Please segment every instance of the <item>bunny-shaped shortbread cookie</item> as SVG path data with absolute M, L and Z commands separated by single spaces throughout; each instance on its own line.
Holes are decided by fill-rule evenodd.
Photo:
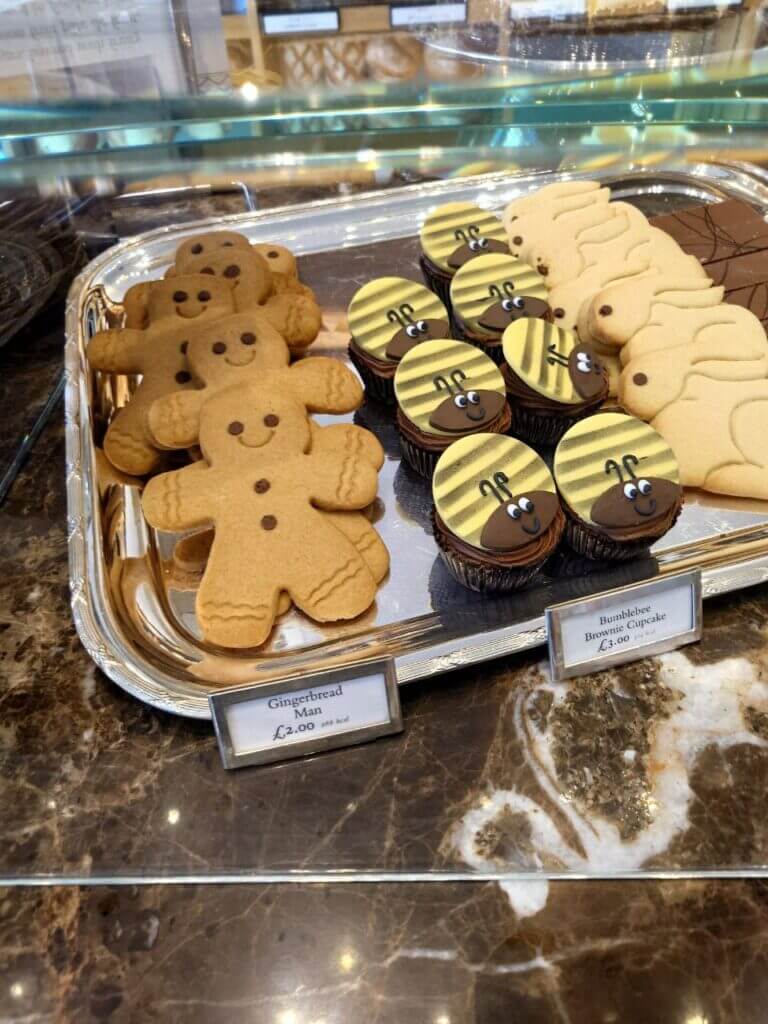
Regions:
M 528 263 L 536 245 L 552 238 L 571 240 L 582 229 L 596 225 L 613 216 L 609 209 L 610 191 L 593 181 L 567 181 L 553 184 L 514 200 L 505 209 L 502 220 L 508 235 L 510 253 Z
M 209 559 L 196 600 L 196 613 L 207 642 L 226 647 L 245 648 L 261 645 L 270 635 L 281 591 L 287 591 L 293 603 L 318 622 L 354 618 L 369 607 L 375 596 L 377 583 L 356 548 L 321 512 L 360 509 L 370 504 L 376 494 L 377 472 L 352 439 L 343 453 L 312 453 L 310 447 L 310 423 L 303 404 L 290 394 L 265 387 L 237 386 L 209 398 L 202 411 L 199 441 L 208 466 L 195 465 L 154 478 L 144 491 L 143 506 L 148 523 L 162 530 L 181 530 L 212 523 L 215 534 Z
M 190 275 L 152 284 L 148 296 L 146 329 L 127 328 L 106 330 L 95 334 L 88 347 L 87 355 L 92 368 L 105 372 L 142 375 L 141 381 L 127 405 L 117 411 L 108 428 L 103 446 L 106 455 L 117 469 L 133 475 L 145 475 L 157 469 L 161 457 L 149 434 L 146 419 L 147 410 L 154 399 L 192 386 L 186 359 L 186 345 L 196 325 L 208 325 L 232 313 L 234 304 L 231 290 L 220 281 L 205 275 Z

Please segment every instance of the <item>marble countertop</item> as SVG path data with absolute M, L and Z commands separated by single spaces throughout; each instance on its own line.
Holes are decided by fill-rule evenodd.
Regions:
M 58 408 L 0 510 L 0 880 L 59 882 L 47 888 L 6 888 L 0 894 L 0 1021 L 250 1021 L 292 1024 L 370 1020 L 461 1024 L 472 1021 L 652 1021 L 691 1024 L 765 1020 L 765 884 L 743 878 L 546 882 L 541 871 L 579 876 L 680 871 L 746 872 L 768 864 L 765 794 L 768 780 L 768 588 L 706 602 L 704 640 L 683 651 L 554 687 L 536 651 L 404 688 L 404 735 L 286 765 L 223 773 L 210 724 L 173 718 L 135 702 L 98 672 L 79 644 L 69 611 L 62 411 Z M 4 411 L 0 466 L 9 459 L 59 373 L 62 337 L 54 326 L 0 350 L 0 394 Z M 267 885 L 160 885 L 162 879 L 203 881 L 212 877 L 272 881 Z M 293 872 L 334 884 L 279 883 Z M 510 871 L 529 875 L 529 882 L 509 881 Z

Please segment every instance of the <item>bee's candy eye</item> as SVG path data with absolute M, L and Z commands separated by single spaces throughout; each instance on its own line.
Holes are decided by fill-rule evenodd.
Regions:
M 489 241 L 485 238 L 479 238 L 478 241 L 479 248 L 483 249 L 487 249 L 489 246 Z
M 473 391 L 467 392 L 467 398 L 468 402 L 474 405 L 478 405 L 480 402 L 480 397 L 477 392 Z
M 519 309 L 523 309 L 525 305 L 525 299 L 521 296 L 517 296 L 512 299 L 512 304 L 515 308 Z
M 474 239 L 469 242 L 469 247 L 471 251 L 475 252 L 479 251 L 481 247 L 480 240 Z
M 409 324 L 406 328 L 406 333 L 409 338 L 414 338 L 419 334 L 417 326 L 413 324 Z
M 521 509 L 526 513 L 532 512 L 534 509 L 534 503 L 527 497 L 524 496 L 518 499 L 518 503 Z
M 624 485 L 623 491 L 626 498 L 631 501 L 635 500 L 638 494 L 638 490 L 637 486 L 633 483 L 628 483 Z
M 651 493 L 652 489 L 652 485 L 648 480 L 643 478 L 639 480 L 637 485 L 639 490 L 642 495 L 647 495 Z
M 416 326 L 419 332 L 423 334 L 427 333 L 429 329 L 426 321 L 422 319 L 417 322 Z
M 468 404 L 468 396 L 464 394 L 459 394 L 454 399 L 454 403 L 458 408 L 462 409 L 466 409 Z
M 504 311 L 509 312 L 513 309 L 513 303 L 511 299 L 507 298 L 503 300 L 501 304 Z
M 517 504 L 511 503 L 506 506 L 506 510 L 508 515 L 513 519 L 518 519 L 521 517 L 522 513 L 520 508 Z

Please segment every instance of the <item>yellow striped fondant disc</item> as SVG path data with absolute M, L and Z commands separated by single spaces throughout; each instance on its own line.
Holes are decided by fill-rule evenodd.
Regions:
M 441 520 L 452 533 L 473 546 L 481 547 L 480 537 L 487 521 L 499 506 L 493 494 L 481 494 L 480 487 L 482 480 L 493 480 L 494 474 L 500 471 L 507 475 L 509 491 L 516 497 L 535 491 L 556 492 L 555 484 L 548 468 L 540 456 L 523 442 L 503 435 L 483 433 L 461 438 L 452 444 L 441 456 L 437 464 L 432 485 L 434 503 Z
M 393 336 L 405 322 L 404 315 L 409 314 L 413 320 L 424 319 L 439 319 L 448 321 L 448 315 L 442 302 L 434 293 L 421 284 L 398 277 L 381 277 L 366 283 L 355 294 L 349 306 L 348 315 L 350 333 L 360 347 L 378 359 L 385 360 L 386 349 Z
M 638 477 L 665 479 L 679 484 L 678 464 L 674 454 L 664 439 L 649 425 L 631 416 L 619 413 L 601 413 L 582 420 L 569 429 L 560 442 L 555 453 L 554 474 L 558 488 L 570 508 L 584 521 L 591 522 L 590 512 L 598 497 L 618 482 L 615 474 L 606 472 L 606 463 L 610 458 L 620 465 L 625 455 L 634 455 L 639 461 L 634 470 Z
M 566 404 L 576 404 L 584 401 L 574 387 L 567 363 L 568 357 L 579 344 L 577 337 L 571 332 L 540 319 L 524 318 L 511 324 L 505 329 L 502 339 L 504 359 L 513 371 L 534 391 L 544 396 Z
M 458 248 L 475 236 L 498 240 L 506 244 L 507 238 L 503 225 L 497 216 L 471 203 L 450 203 L 441 206 L 431 212 L 424 221 L 420 234 L 422 249 L 431 261 L 443 269 L 448 270 L 448 257 Z
M 547 300 L 547 290 L 545 279 L 527 264 L 507 254 L 492 253 L 475 257 L 458 270 L 451 283 L 450 293 L 452 305 L 463 321 L 472 327 L 478 328 L 477 321 L 490 305 L 514 294 Z
M 441 377 L 450 382 L 454 373 L 461 371 L 464 375 L 461 386 L 466 390 L 489 390 L 504 395 L 506 390 L 502 375 L 495 363 L 479 349 L 466 343 L 450 340 L 433 340 L 422 342 L 405 355 L 398 365 L 394 380 L 394 389 L 399 407 L 407 418 L 423 431 L 442 436 L 449 436 L 444 432 L 430 425 L 429 420 L 434 411 L 448 396 L 448 392 L 435 386 L 435 378 Z

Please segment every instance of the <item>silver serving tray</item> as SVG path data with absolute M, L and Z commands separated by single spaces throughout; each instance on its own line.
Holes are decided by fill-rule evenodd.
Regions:
M 94 260 L 73 283 L 66 315 L 66 414 L 68 533 L 73 613 L 82 642 L 98 666 L 123 689 L 157 708 L 191 717 L 210 718 L 207 695 L 215 687 L 271 680 L 384 655 L 394 657 L 400 684 L 546 643 L 544 612 L 549 605 L 700 565 L 705 598 L 768 580 L 768 504 L 688 492 L 679 524 L 653 548 L 653 557 L 606 570 L 564 560 L 553 575 L 511 597 L 485 598 L 459 587 L 444 570 L 429 529 L 430 489 L 400 463 L 396 433 L 385 411 L 368 404 L 354 418 L 378 434 L 387 453 L 374 520 L 391 554 L 392 568 L 373 609 L 354 622 L 322 627 L 293 610 L 280 620 L 268 645 L 257 651 L 238 653 L 208 648 L 200 640 L 194 613 L 194 580 L 168 568 L 176 536 L 155 534 L 142 519 L 139 488 L 109 480 L 95 448 L 111 410 L 129 395 L 130 380 L 91 373 L 84 356 L 89 337 L 121 315 L 119 303 L 130 284 L 161 275 L 182 238 L 215 227 L 235 228 L 255 240 L 278 240 L 302 255 L 302 277 L 315 287 L 325 310 L 325 328 L 314 351 L 346 352 L 345 310 L 349 298 L 364 281 L 384 272 L 417 277 L 415 228 L 430 208 L 448 201 L 471 200 L 497 211 L 515 196 L 561 177 L 550 173 L 521 176 L 502 174 L 433 183 L 261 213 L 248 213 L 153 231 L 128 240 Z M 684 174 L 660 170 L 603 177 L 618 197 L 633 200 L 652 211 L 737 196 L 768 210 L 768 179 L 756 167 L 701 164 Z

